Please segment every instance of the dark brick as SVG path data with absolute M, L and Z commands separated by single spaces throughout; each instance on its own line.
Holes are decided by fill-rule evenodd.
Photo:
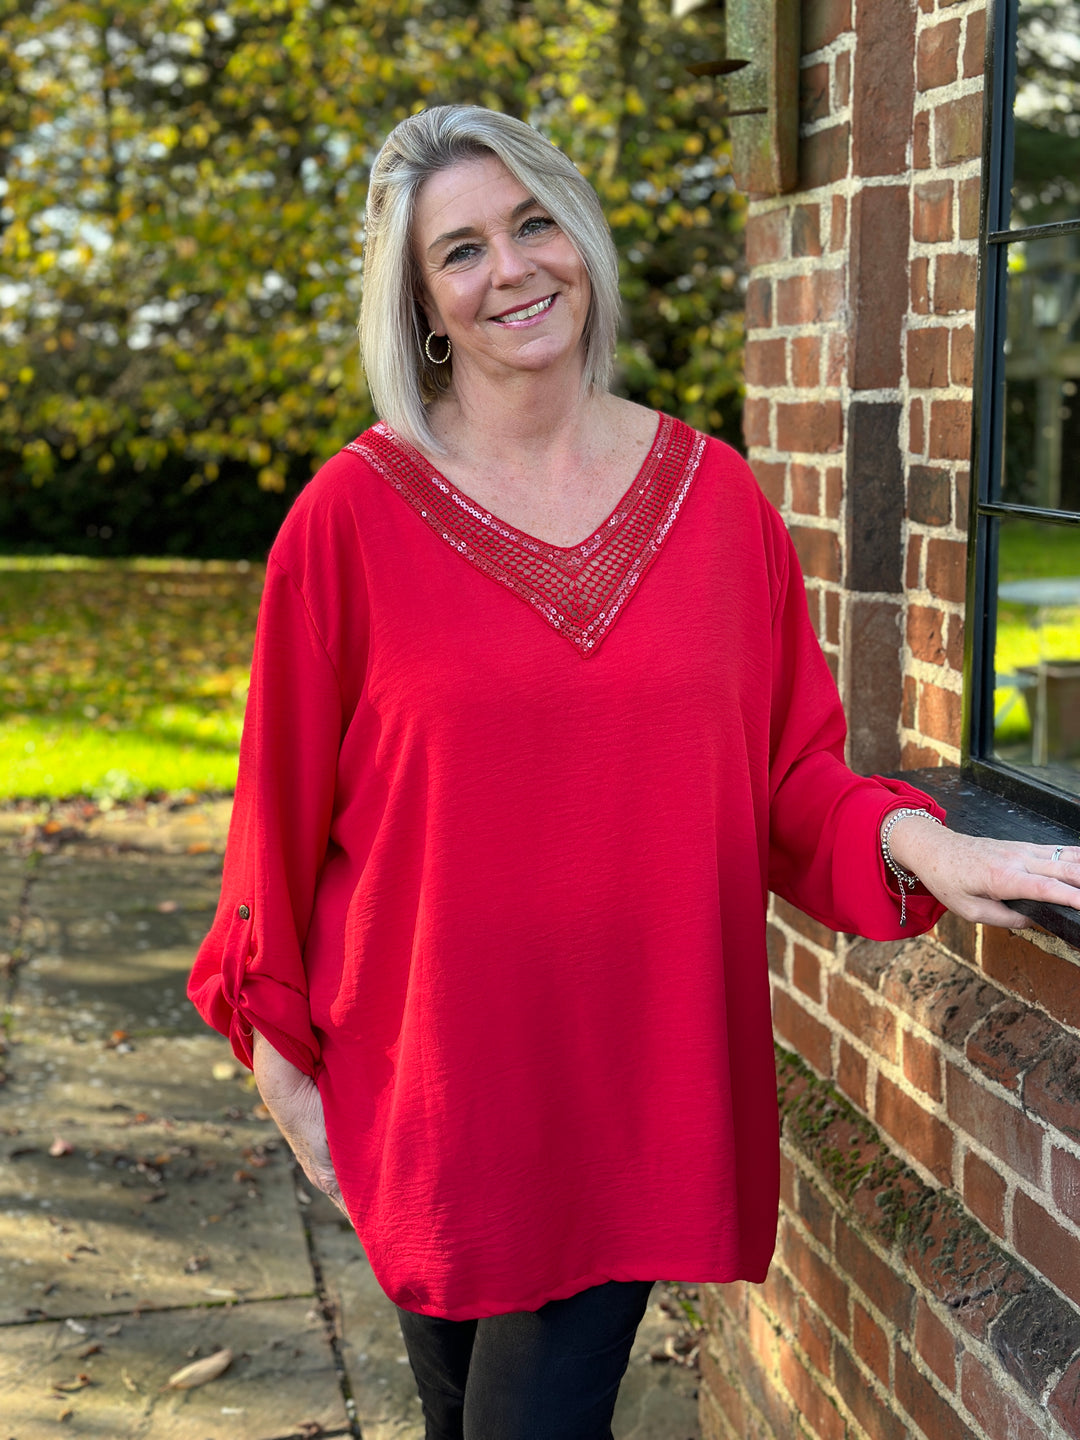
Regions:
M 899 593 L 902 589 L 902 528 L 904 512 L 904 479 L 899 440 L 900 405 L 895 403 L 877 403 L 855 400 L 848 406 L 847 421 L 848 430 L 847 467 L 849 498 L 845 545 L 845 586 L 852 591 Z M 899 664 L 897 632 L 889 668 Z
M 911 519 L 917 523 L 938 526 L 950 524 L 952 487 L 948 471 L 941 469 L 915 465 L 908 470 L 908 502 Z
M 978 973 L 928 945 L 900 958 L 885 978 L 883 992 L 887 998 L 948 1044 L 959 1047 L 986 1013 L 1005 999 L 1003 993 L 985 982 Z
M 860 189 L 852 201 L 851 257 L 852 271 L 853 344 L 851 366 L 851 383 L 854 390 L 891 388 L 900 384 L 902 365 L 902 332 L 908 306 L 909 188 L 906 184 L 877 186 Z
M 822 252 L 820 233 L 820 205 L 797 205 L 792 212 L 791 235 L 791 248 L 793 256 L 819 256 Z
M 848 123 L 826 128 L 802 139 L 799 148 L 799 170 L 798 189 L 809 190 L 834 183 L 848 175 L 850 130 Z
M 824 118 L 828 115 L 830 107 L 829 87 L 830 83 L 830 67 L 826 61 L 801 70 L 799 80 L 800 87 L 799 106 L 800 124 L 808 124 Z
M 1018 1296 L 990 1328 L 990 1341 L 1005 1369 L 1034 1397 L 1040 1399 L 1051 1376 L 1069 1362 L 1080 1347 L 1080 1316 L 1069 1303 L 1039 1280 L 1034 1280 L 1026 1292 Z
M 872 599 L 855 593 L 850 596 L 845 611 L 845 643 L 849 661 L 844 702 L 848 723 L 849 764 L 859 773 L 880 773 L 898 769 L 901 763 L 898 719 L 902 700 L 902 607 L 899 601 Z M 888 588 L 890 576 L 882 575 L 880 589 Z M 899 570 L 899 540 L 896 547 Z M 856 507 L 849 505 L 849 516 Z
M 852 104 L 853 126 L 853 166 L 856 176 L 873 176 L 904 173 L 907 168 L 907 143 L 912 130 L 914 89 L 915 14 L 908 0 L 876 0 L 871 4 L 860 4 L 858 42 L 854 65 Z M 905 224 L 903 239 L 907 242 L 908 230 Z
M 1067 1368 L 1051 1395 L 1048 1408 L 1051 1414 L 1062 1426 L 1066 1433 L 1071 1436 L 1080 1435 L 1080 1355 L 1078 1355 Z
M 1080 1140 L 1080 1041 L 1071 1035 L 1059 1034 L 1044 1057 L 1026 1076 L 1023 1082 L 1023 1098 L 1025 1106 L 1041 1116 L 1057 1129 L 1075 1140 Z
M 1049 1019 L 1038 1012 L 1015 1004 L 1005 1003 L 989 1015 L 968 1040 L 966 1053 L 969 1060 L 992 1079 L 1013 1092 L 1018 1092 L 1021 1077 L 1040 1060 L 1060 1031 Z

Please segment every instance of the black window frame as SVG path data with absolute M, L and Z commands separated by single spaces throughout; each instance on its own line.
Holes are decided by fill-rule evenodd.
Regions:
M 1020 0 L 987 0 L 987 37 L 984 87 L 984 124 L 973 399 L 966 632 L 964 666 L 962 770 L 975 784 L 1075 831 L 1080 825 L 1080 799 L 994 756 L 994 653 L 997 623 L 997 527 L 993 521 L 1010 516 L 1080 529 L 1080 514 L 990 499 L 992 477 L 1000 473 L 1002 458 L 1008 245 L 1012 242 L 1080 231 L 1080 218 L 1009 230 L 1012 169 L 1013 115 Z

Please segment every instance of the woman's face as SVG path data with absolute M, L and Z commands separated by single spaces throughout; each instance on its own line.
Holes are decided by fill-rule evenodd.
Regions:
M 432 330 L 452 341 L 455 378 L 504 378 L 509 372 L 539 371 L 562 363 L 579 371 L 583 363 L 582 336 L 592 293 L 583 261 L 554 220 L 494 155 L 463 160 L 429 177 L 418 193 L 412 241 L 423 282 L 422 305 Z

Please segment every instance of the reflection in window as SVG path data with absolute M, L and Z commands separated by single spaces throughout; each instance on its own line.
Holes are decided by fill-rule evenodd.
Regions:
M 1001 498 L 1007 502 L 1053 509 L 1080 509 L 1080 231 L 1015 244 L 1009 247 L 1007 294 L 1008 337 L 1005 343 L 1005 411 Z
M 1039 225 L 1080 214 L 1080 0 L 1021 0 L 1017 28 L 1017 66 L 1014 108 L 1012 211 L 1012 228 Z
M 998 571 L 994 711 L 994 756 L 1022 769 L 1038 768 L 1042 779 L 1080 796 L 1080 530 L 1074 527 L 1038 524 L 1024 519 L 997 520 Z

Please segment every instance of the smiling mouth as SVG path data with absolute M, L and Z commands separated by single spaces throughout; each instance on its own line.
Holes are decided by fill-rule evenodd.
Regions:
M 491 318 L 497 323 L 503 323 L 519 321 L 531 318 L 542 313 L 551 307 L 555 298 L 553 294 L 544 299 L 526 307 L 499 315 Z

